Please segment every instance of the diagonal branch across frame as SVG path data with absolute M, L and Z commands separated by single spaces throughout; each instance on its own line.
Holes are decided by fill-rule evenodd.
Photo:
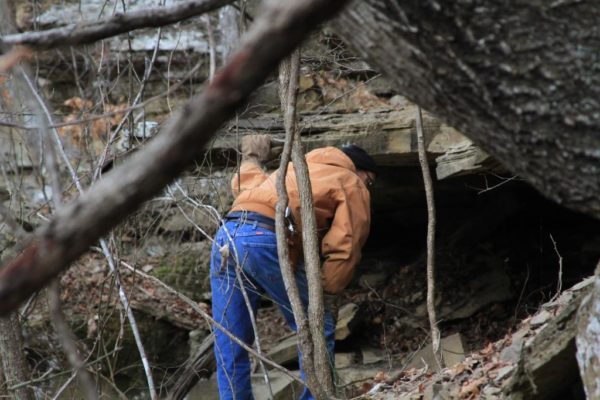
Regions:
M 50 223 L 38 230 L 32 240 L 21 254 L 6 265 L 0 273 L 0 314 L 4 315 L 15 308 L 32 293 L 40 289 L 78 257 L 88 250 L 90 246 L 146 201 L 157 194 L 199 156 L 208 140 L 234 113 L 277 66 L 280 60 L 286 56 L 315 28 L 322 22 L 330 18 L 346 4 L 348 0 L 304 0 L 271 5 L 256 22 L 241 48 L 201 94 L 195 97 L 168 122 L 161 133 L 144 148 L 106 176 L 77 199 L 61 209 Z
M 141 28 L 160 27 L 176 23 L 220 8 L 235 1 L 233 0 L 188 0 L 170 7 L 161 7 L 132 11 L 124 14 L 120 12 L 109 18 L 97 21 L 92 21 L 64 26 L 47 30 L 7 35 L 2 38 L 2 43 L 6 45 L 25 45 L 40 50 L 46 50 L 58 47 L 79 45 L 91 43 Z

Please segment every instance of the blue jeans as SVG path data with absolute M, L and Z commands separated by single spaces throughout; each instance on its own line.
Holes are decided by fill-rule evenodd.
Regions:
M 278 305 L 292 330 L 297 329 L 279 266 L 275 233 L 252 222 L 241 223 L 240 220 L 229 220 L 221 227 L 216 235 L 211 254 L 211 272 L 212 306 L 213 318 L 226 329 L 249 345 L 253 344 L 254 336 L 249 308 L 255 316 L 260 298 L 265 293 Z M 251 365 L 247 351 L 233 341 L 219 329 L 215 329 L 215 353 L 217 365 L 217 378 L 221 400 L 235 399 L 240 400 L 253 399 L 251 387 Z M 325 337 L 331 361 L 333 358 L 335 323 L 332 314 L 325 312 Z M 300 295 L 306 309 L 308 301 L 308 287 L 304 268 L 298 267 L 295 273 Z M 273 220 L 256 213 L 246 213 L 246 218 L 251 221 L 273 224 Z M 219 249 L 229 242 L 229 258 L 223 265 Z M 301 394 L 300 399 L 314 399 L 306 387 Z M 245 290 L 249 305 L 245 301 L 242 288 Z M 301 367 L 301 376 L 304 380 L 304 373 Z M 237 255 L 238 264 L 235 260 Z

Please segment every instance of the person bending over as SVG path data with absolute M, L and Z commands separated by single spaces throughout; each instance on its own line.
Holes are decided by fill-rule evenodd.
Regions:
M 276 188 L 277 172 L 269 174 L 264 172 L 263 165 L 269 158 L 272 144 L 268 135 L 249 135 L 242 139 L 242 161 L 239 173 L 232 178 L 232 189 L 236 199 L 216 235 L 212 248 L 210 273 L 213 318 L 226 329 L 249 345 L 253 343 L 252 315 L 256 315 L 261 296 L 265 295 L 278 305 L 291 329 L 297 329 L 279 265 L 274 220 L 278 196 Z M 322 263 L 322 283 L 325 294 L 325 335 L 328 353 L 333 364 L 334 335 L 337 314 L 335 298 L 351 281 L 370 227 L 370 198 L 369 187 L 373 184 L 377 171 L 376 163 L 363 149 L 355 145 L 347 145 L 340 148 L 330 147 L 319 148 L 305 155 L 312 188 L 313 202 Z M 251 387 L 251 366 L 248 353 L 219 329 L 215 329 L 215 351 L 220 399 L 248 400 L 253 398 Z M 301 259 L 300 204 L 297 181 L 291 162 L 287 170 L 286 183 L 289 200 L 286 221 L 290 255 L 301 299 L 306 309 L 309 300 L 306 273 Z M 303 390 L 300 399 L 313 399 L 307 388 Z M 302 380 L 304 372 L 300 363 Z

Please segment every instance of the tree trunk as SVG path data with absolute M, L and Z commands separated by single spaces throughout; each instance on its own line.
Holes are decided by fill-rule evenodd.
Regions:
M 23 342 L 21 334 L 19 318 L 15 311 L 5 316 L 0 318 L 0 398 L 4 395 L 11 396 L 17 399 L 34 399 L 32 391 L 26 386 L 10 390 L 11 387 L 29 380 L 30 372 L 23 351 Z M 6 33 L 15 31 L 14 20 L 14 9 L 12 0 L 0 0 L 0 36 Z M 4 47 L 0 45 L 0 54 L 4 52 Z M 12 253 L 9 249 L 8 253 Z
M 1 354 L 0 356 L 0 398 L 8 398 L 9 394 L 7 388 L 7 387 L 4 376 L 4 371 L 1 359 Z
M 217 29 L 220 35 L 220 40 L 219 40 L 221 56 L 221 61 L 220 65 L 224 65 L 232 54 L 236 51 L 240 43 L 240 28 L 239 24 L 240 18 L 240 14 L 236 8 L 232 6 L 225 6 L 220 9 L 218 13 L 219 21 Z
M 16 313 L 12 313 L 5 317 L 0 317 L 0 356 L 5 376 L 4 376 L 9 395 L 16 399 L 33 400 L 34 396 L 28 386 L 23 386 L 12 390 L 11 387 L 28 381 L 30 377 L 26 360 L 23 353 L 23 346 L 19 322 Z
M 490 0 L 468 1 L 364 0 L 354 2 L 333 24 L 337 33 L 376 69 L 386 74 L 399 92 L 444 120 L 468 136 L 512 171 L 526 179 L 546 196 L 565 206 L 600 217 L 600 134 L 600 79 L 597 73 L 600 32 L 596 25 L 600 17 L 600 9 L 595 2 L 563 1 L 533 1 L 508 0 L 501 2 Z

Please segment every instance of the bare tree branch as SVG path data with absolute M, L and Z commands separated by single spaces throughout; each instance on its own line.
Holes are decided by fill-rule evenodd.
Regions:
M 301 208 L 302 238 L 304 257 L 308 286 L 308 318 L 313 344 L 313 353 L 314 365 L 317 379 L 328 396 L 334 396 L 335 392 L 332 378 L 330 361 L 324 334 L 324 316 L 323 295 L 317 234 L 316 220 L 313 206 L 312 189 L 300 135 L 297 129 L 297 111 L 296 107 L 299 75 L 300 51 L 298 50 L 287 60 L 282 63 L 288 65 L 287 82 L 280 78 L 280 85 L 286 89 L 282 91 L 281 101 L 284 106 L 284 122 L 286 131 L 294 131 L 295 133 L 292 137 L 292 159 L 297 182 Z
M 160 285 L 169 292 L 175 295 L 187 304 L 207 321 L 208 325 L 220 330 L 224 333 L 231 339 L 255 357 L 261 360 L 270 366 L 276 369 L 295 381 L 305 385 L 304 382 L 290 371 L 265 356 L 260 354 L 250 346 L 234 335 L 227 329 L 216 321 L 193 300 L 166 284 L 156 277 L 146 274 L 138 269 L 131 266 L 124 262 L 120 263 L 133 272 Z
M 437 323 L 435 308 L 435 236 L 436 216 L 432 180 L 427 157 L 423 131 L 421 108 L 417 106 L 416 124 L 419 159 L 421 166 L 425 189 L 428 214 L 427 241 L 427 307 L 429 318 L 431 331 L 433 352 L 438 368 L 442 369 L 443 365 L 440 348 L 440 332 Z
M 77 347 L 77 339 L 71 330 L 65 317 L 61 307 L 60 294 L 60 283 L 58 279 L 54 279 L 51 283 L 48 289 L 48 299 L 53 325 L 70 365 L 74 368 L 74 377 L 78 376 L 82 396 L 86 399 L 98 399 L 97 389 L 91 376 L 85 367 L 85 362 L 79 354 Z
M 286 187 L 286 176 L 289 162 L 290 162 L 294 136 L 297 132 L 286 125 L 286 137 L 280 163 L 276 184 L 278 199 L 276 206 L 276 233 L 278 257 L 283 280 L 295 320 L 298 339 L 298 345 L 301 355 L 302 368 L 305 372 L 307 386 L 316 399 L 322 399 L 326 398 L 315 373 L 313 355 L 313 342 L 311 337 L 309 325 L 290 260 L 289 245 L 287 234 L 288 230 L 285 224 L 285 210 L 289 203 L 289 199 Z M 289 75 L 289 60 L 285 60 L 280 67 L 280 82 L 286 82 L 285 75 Z M 280 88 L 280 96 L 283 107 L 287 102 L 287 87 Z
M 60 281 L 57 277 L 50 285 L 47 292 L 49 308 L 56 333 L 70 364 L 76 373 L 82 393 L 85 399 L 92 400 L 98 398 L 96 386 L 91 376 L 84 366 L 85 362 L 79 353 L 77 347 L 77 339 L 70 328 L 61 307 L 60 296 Z M 59 210 L 63 203 L 62 187 L 55 148 L 50 137 L 48 126 L 52 121 L 50 110 L 36 89 L 26 68 L 19 68 L 17 78 L 23 82 L 27 88 L 38 117 L 39 131 L 44 147 L 44 162 L 52 184 L 52 197 L 55 209 Z M 59 147 L 61 147 L 60 140 L 58 137 Z
M 169 183 L 199 156 L 208 140 L 234 113 L 245 101 L 251 92 L 262 83 L 269 73 L 275 69 L 279 61 L 287 55 L 320 23 L 331 17 L 346 4 L 347 0 L 308 0 L 274 4 L 266 10 L 250 32 L 244 44 L 201 95 L 195 97 L 169 121 L 163 131 L 144 148 L 111 172 L 80 197 L 60 210 L 50 223 L 40 229 L 26 249 L 0 272 L 0 314 L 5 314 L 16 307 L 32 293 L 39 289 L 88 249 L 92 244 Z
M 129 12 L 124 14 L 119 13 L 107 19 L 69 25 L 62 27 L 42 31 L 8 35 L 4 36 L 1 43 L 8 45 L 26 45 L 38 49 L 49 49 L 61 46 L 71 46 L 92 43 L 96 41 L 132 31 L 137 29 L 153 27 L 159 27 L 171 24 L 215 10 L 233 2 L 235 0 L 190 0 L 170 7 L 160 7 Z
M 127 316 L 138 351 L 140 355 L 148 386 L 150 397 L 153 400 L 157 399 L 158 397 L 149 361 L 145 351 L 137 323 L 128 299 L 122 284 L 119 272 L 115 264 L 107 244 L 105 240 L 101 238 L 100 243 L 102 252 L 106 259 L 110 269 L 114 275 L 120 301 Z
M 57 163 L 56 151 L 57 148 L 70 173 L 72 180 L 80 194 L 83 193 L 83 188 L 73 166 L 68 158 L 56 129 L 48 130 L 48 125 L 53 123 L 51 114 L 46 104 L 34 86 L 25 70 L 21 70 L 19 75 L 27 85 L 32 96 L 35 100 L 35 107 L 38 111 L 40 128 L 45 147 L 44 160 L 48 171 L 51 177 L 55 207 L 57 212 L 62 209 L 62 191 Z M 59 297 L 59 284 L 56 280 L 50 287 L 48 293 L 50 309 L 61 344 L 71 365 L 77 372 L 79 382 L 86 399 L 97 399 L 97 390 L 92 378 L 84 366 L 84 361 L 77 352 L 76 337 L 71 331 L 62 312 Z M 141 358 L 148 384 L 151 399 L 157 398 L 155 387 L 149 363 L 134 316 L 125 293 L 122 288 L 119 275 L 114 266 L 112 256 L 104 239 L 100 239 L 100 244 L 110 269 L 114 273 L 121 302 L 130 324 L 137 348 Z M 56 145 L 56 150 L 49 138 L 51 132 Z
M 280 88 L 279 92 L 285 127 L 286 137 L 277 180 L 277 190 L 279 198 L 276 207 L 277 243 L 282 275 L 295 319 L 303 368 L 311 392 L 317 399 L 334 398 L 334 390 L 326 344 L 324 338 L 323 305 L 323 295 L 320 281 L 321 277 L 316 246 L 316 226 L 308 172 L 301 146 L 300 134 L 297 128 L 296 108 L 299 73 L 300 51 L 298 50 L 280 64 L 279 82 Z M 301 300 L 289 256 L 288 242 L 284 222 L 284 213 L 289 201 L 286 186 L 286 175 L 290 158 L 294 159 L 293 163 L 301 199 L 302 238 L 306 264 L 306 272 L 309 292 L 308 317 Z
M 18 383 L 29 381 L 29 369 L 23 351 L 23 340 L 21 335 L 20 324 L 17 313 L 15 312 L 5 317 L 0 317 L 0 347 L 1 361 L 5 376 L 5 381 L 8 391 L 13 398 L 21 400 L 33 400 L 35 397 L 29 386 L 15 387 Z
M 58 123 L 54 123 L 47 127 L 53 129 L 76 125 L 86 124 L 94 121 L 106 119 L 113 116 L 134 111 L 145 107 L 152 103 L 170 95 L 184 85 L 202 66 L 202 61 L 200 61 L 182 78 L 175 84 L 170 86 L 165 92 L 154 96 L 144 101 L 128 107 L 114 111 L 110 111 L 104 112 L 100 115 L 95 115 L 80 119 Z M 0 121 L 0 126 L 4 126 L 26 130 L 35 130 L 39 127 L 32 125 L 27 125 L 8 122 Z

